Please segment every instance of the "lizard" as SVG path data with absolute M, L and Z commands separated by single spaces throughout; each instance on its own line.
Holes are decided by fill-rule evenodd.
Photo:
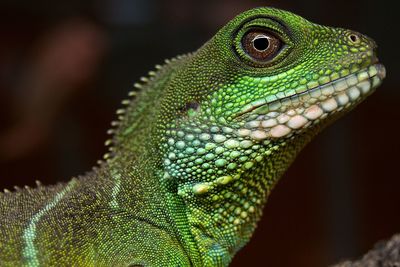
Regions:
M 234 256 L 251 238 L 273 187 L 304 146 L 324 128 L 359 104 L 381 84 L 386 74 L 385 68 L 379 61 L 376 54 L 377 44 L 370 38 L 355 31 L 316 24 L 288 11 L 266 7 L 262 7 L 243 12 L 229 22 L 197 51 L 166 61 L 135 85 L 130 98 L 121 103 L 125 106 L 117 111 L 118 118 L 109 132 L 112 136 L 106 143 L 110 150 L 94 169 L 65 183 L 47 186 L 39 183 L 34 189 L 29 187 L 0 193 L 0 266 L 228 266 Z

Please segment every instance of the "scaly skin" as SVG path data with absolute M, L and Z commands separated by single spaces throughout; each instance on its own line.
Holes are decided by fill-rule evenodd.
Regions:
M 127 107 L 117 112 L 120 117 L 110 141 L 110 153 L 105 156 L 106 161 L 86 175 L 73 179 L 69 183 L 5 193 L 0 195 L 0 266 L 227 266 L 236 252 L 248 242 L 262 213 L 263 207 L 272 188 L 299 152 L 323 127 L 348 111 L 373 91 L 385 76 L 384 66 L 377 64 L 374 41 L 365 36 L 348 30 L 319 26 L 291 13 L 275 9 L 261 8 L 248 11 L 233 19 L 208 42 L 194 53 L 169 61 L 135 86 L 143 89 L 136 98 L 123 102 Z

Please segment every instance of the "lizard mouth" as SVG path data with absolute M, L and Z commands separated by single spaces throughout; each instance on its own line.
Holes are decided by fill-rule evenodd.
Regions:
M 287 136 L 296 131 L 299 131 L 316 123 L 330 115 L 348 108 L 363 100 L 379 86 L 386 75 L 386 71 L 383 65 L 378 63 L 356 72 L 326 83 L 310 88 L 302 93 L 296 93 L 270 102 L 259 100 L 250 104 L 243 109 L 238 116 L 246 116 L 246 124 L 237 132 L 241 136 L 249 136 L 253 139 L 258 140 L 263 140 L 269 138 L 279 138 Z

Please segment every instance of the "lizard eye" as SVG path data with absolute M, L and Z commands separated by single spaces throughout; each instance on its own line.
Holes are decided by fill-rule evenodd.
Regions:
M 261 63 L 265 63 L 269 61 L 275 57 L 282 48 L 282 42 L 279 38 L 268 32 L 262 30 L 256 29 L 248 32 L 243 36 L 242 41 L 242 46 L 246 54 L 256 61 Z

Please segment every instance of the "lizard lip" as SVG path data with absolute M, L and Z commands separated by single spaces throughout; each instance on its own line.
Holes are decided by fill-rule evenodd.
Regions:
M 364 95 L 375 89 L 379 86 L 381 82 L 386 76 L 386 70 L 383 64 L 377 63 L 359 71 L 320 85 L 309 88 L 303 92 L 297 93 L 295 91 L 284 97 L 272 101 L 262 100 L 257 100 L 247 105 L 238 115 L 239 116 L 250 113 L 253 111 L 259 111 L 255 113 L 264 113 L 261 111 L 275 111 L 279 109 L 283 112 L 282 108 L 291 102 L 295 105 L 297 101 L 291 101 L 294 100 L 300 100 L 300 102 L 307 102 L 307 95 L 322 100 L 327 97 L 336 95 L 354 86 L 360 90 L 363 95 Z M 370 80 L 370 88 L 367 89 L 367 84 Z
M 277 138 L 290 136 L 294 132 L 299 131 L 316 123 L 330 115 L 348 108 L 359 102 L 374 91 L 379 86 L 386 75 L 385 67 L 381 64 L 373 64 L 366 68 L 332 81 L 309 89 L 303 92 L 294 94 L 280 99 L 269 102 L 265 101 L 260 103 L 260 101 L 244 110 L 245 111 L 240 114 L 246 116 L 244 125 L 238 131 L 238 135 L 243 136 L 248 136 L 253 139 L 259 141 L 270 138 Z

